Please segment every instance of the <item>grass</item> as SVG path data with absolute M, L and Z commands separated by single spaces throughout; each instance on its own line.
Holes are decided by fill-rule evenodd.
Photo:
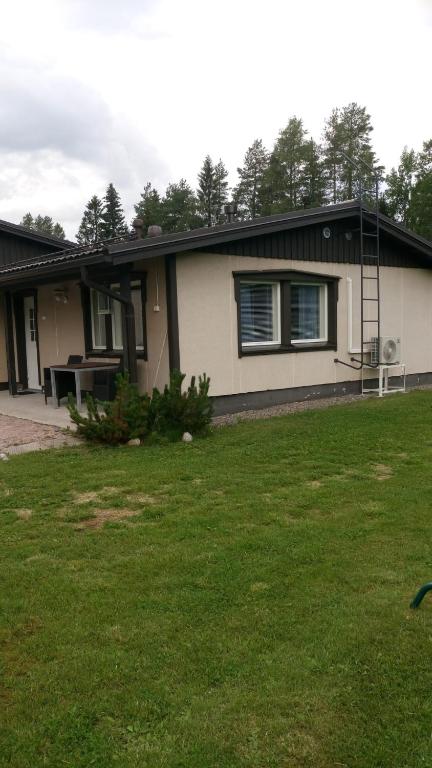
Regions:
M 1 591 L 0 765 L 21 768 L 48 766 L 146 768 L 413 768 L 432 765 L 432 601 L 428 595 L 418 612 L 408 608 L 416 587 L 432 578 L 432 393 L 416 393 L 219 429 L 211 439 L 165 447 L 65 450 L 20 456 L 0 465 Z

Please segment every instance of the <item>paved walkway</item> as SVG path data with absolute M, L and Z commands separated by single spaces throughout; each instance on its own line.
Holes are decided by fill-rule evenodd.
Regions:
M 45 425 L 28 420 L 4 415 L 0 415 L 0 452 L 8 454 L 15 454 L 52 448 L 78 444 L 79 440 L 71 435 L 64 434 L 60 428 L 48 425 Z
M 0 414 L 5 416 L 16 417 L 21 419 L 25 419 L 42 424 L 62 428 L 73 427 L 67 408 L 63 406 L 59 408 L 53 407 L 50 398 L 46 406 L 45 399 L 42 393 L 35 393 L 11 397 L 7 391 L 0 391 Z

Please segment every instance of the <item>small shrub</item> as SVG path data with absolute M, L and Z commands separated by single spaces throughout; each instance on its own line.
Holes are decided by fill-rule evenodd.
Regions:
M 173 371 L 170 376 L 170 381 L 161 394 L 156 388 L 153 392 L 150 407 L 150 418 L 151 430 L 176 440 L 185 432 L 189 432 L 194 435 L 203 435 L 208 432 L 213 411 L 213 406 L 208 395 L 210 380 L 205 374 L 199 377 L 197 386 L 195 377 L 191 377 L 191 382 L 187 390 L 182 393 L 182 384 L 186 376 L 179 371 Z
M 90 395 L 86 396 L 87 416 L 78 411 L 72 397 L 68 406 L 72 421 L 76 424 L 78 434 L 89 441 L 116 444 L 126 443 L 129 439 L 138 438 L 142 440 L 150 435 L 154 438 L 179 439 L 184 432 L 189 432 L 194 435 L 204 435 L 208 433 L 213 409 L 208 393 L 211 380 L 204 374 L 198 378 L 198 386 L 193 376 L 187 391 L 181 392 L 185 375 L 178 371 L 172 371 L 169 383 L 162 392 L 154 388 L 151 399 L 147 394 L 140 394 L 136 385 L 129 382 L 128 376 L 119 374 L 116 379 L 116 396 L 112 402 L 98 402 Z
M 147 394 L 141 395 L 136 385 L 130 383 L 127 375 L 119 374 L 116 378 L 116 395 L 113 401 L 107 402 L 96 401 L 89 393 L 86 398 L 88 416 L 85 416 L 78 411 L 72 397 L 70 397 L 68 407 L 72 421 L 76 424 L 78 434 L 89 441 L 116 444 L 126 443 L 129 439 L 136 438 L 143 439 L 148 433 L 148 419 L 150 399 Z

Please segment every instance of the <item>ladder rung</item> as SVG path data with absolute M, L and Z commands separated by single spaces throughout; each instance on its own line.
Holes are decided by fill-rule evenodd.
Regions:
M 361 279 L 368 280 L 376 280 L 380 279 L 376 276 L 363 276 L 363 278 Z
M 380 299 L 376 298 L 369 298 L 365 297 L 364 296 L 363 301 L 374 301 L 376 302 Z
M 376 233 L 367 233 L 363 232 L 363 237 L 369 237 L 378 238 L 378 234 Z
M 378 259 L 378 256 L 373 254 L 363 254 L 362 258 L 365 259 L 365 258 Z
M 369 319 L 365 319 L 361 322 L 366 323 L 379 323 L 379 320 L 377 319 L 367 320 Z

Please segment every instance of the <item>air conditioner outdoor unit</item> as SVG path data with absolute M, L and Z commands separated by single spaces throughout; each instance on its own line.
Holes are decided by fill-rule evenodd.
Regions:
M 400 363 L 401 357 L 401 342 L 400 337 L 390 336 L 383 336 L 379 337 L 373 337 L 371 340 L 371 365 L 388 365 Z

